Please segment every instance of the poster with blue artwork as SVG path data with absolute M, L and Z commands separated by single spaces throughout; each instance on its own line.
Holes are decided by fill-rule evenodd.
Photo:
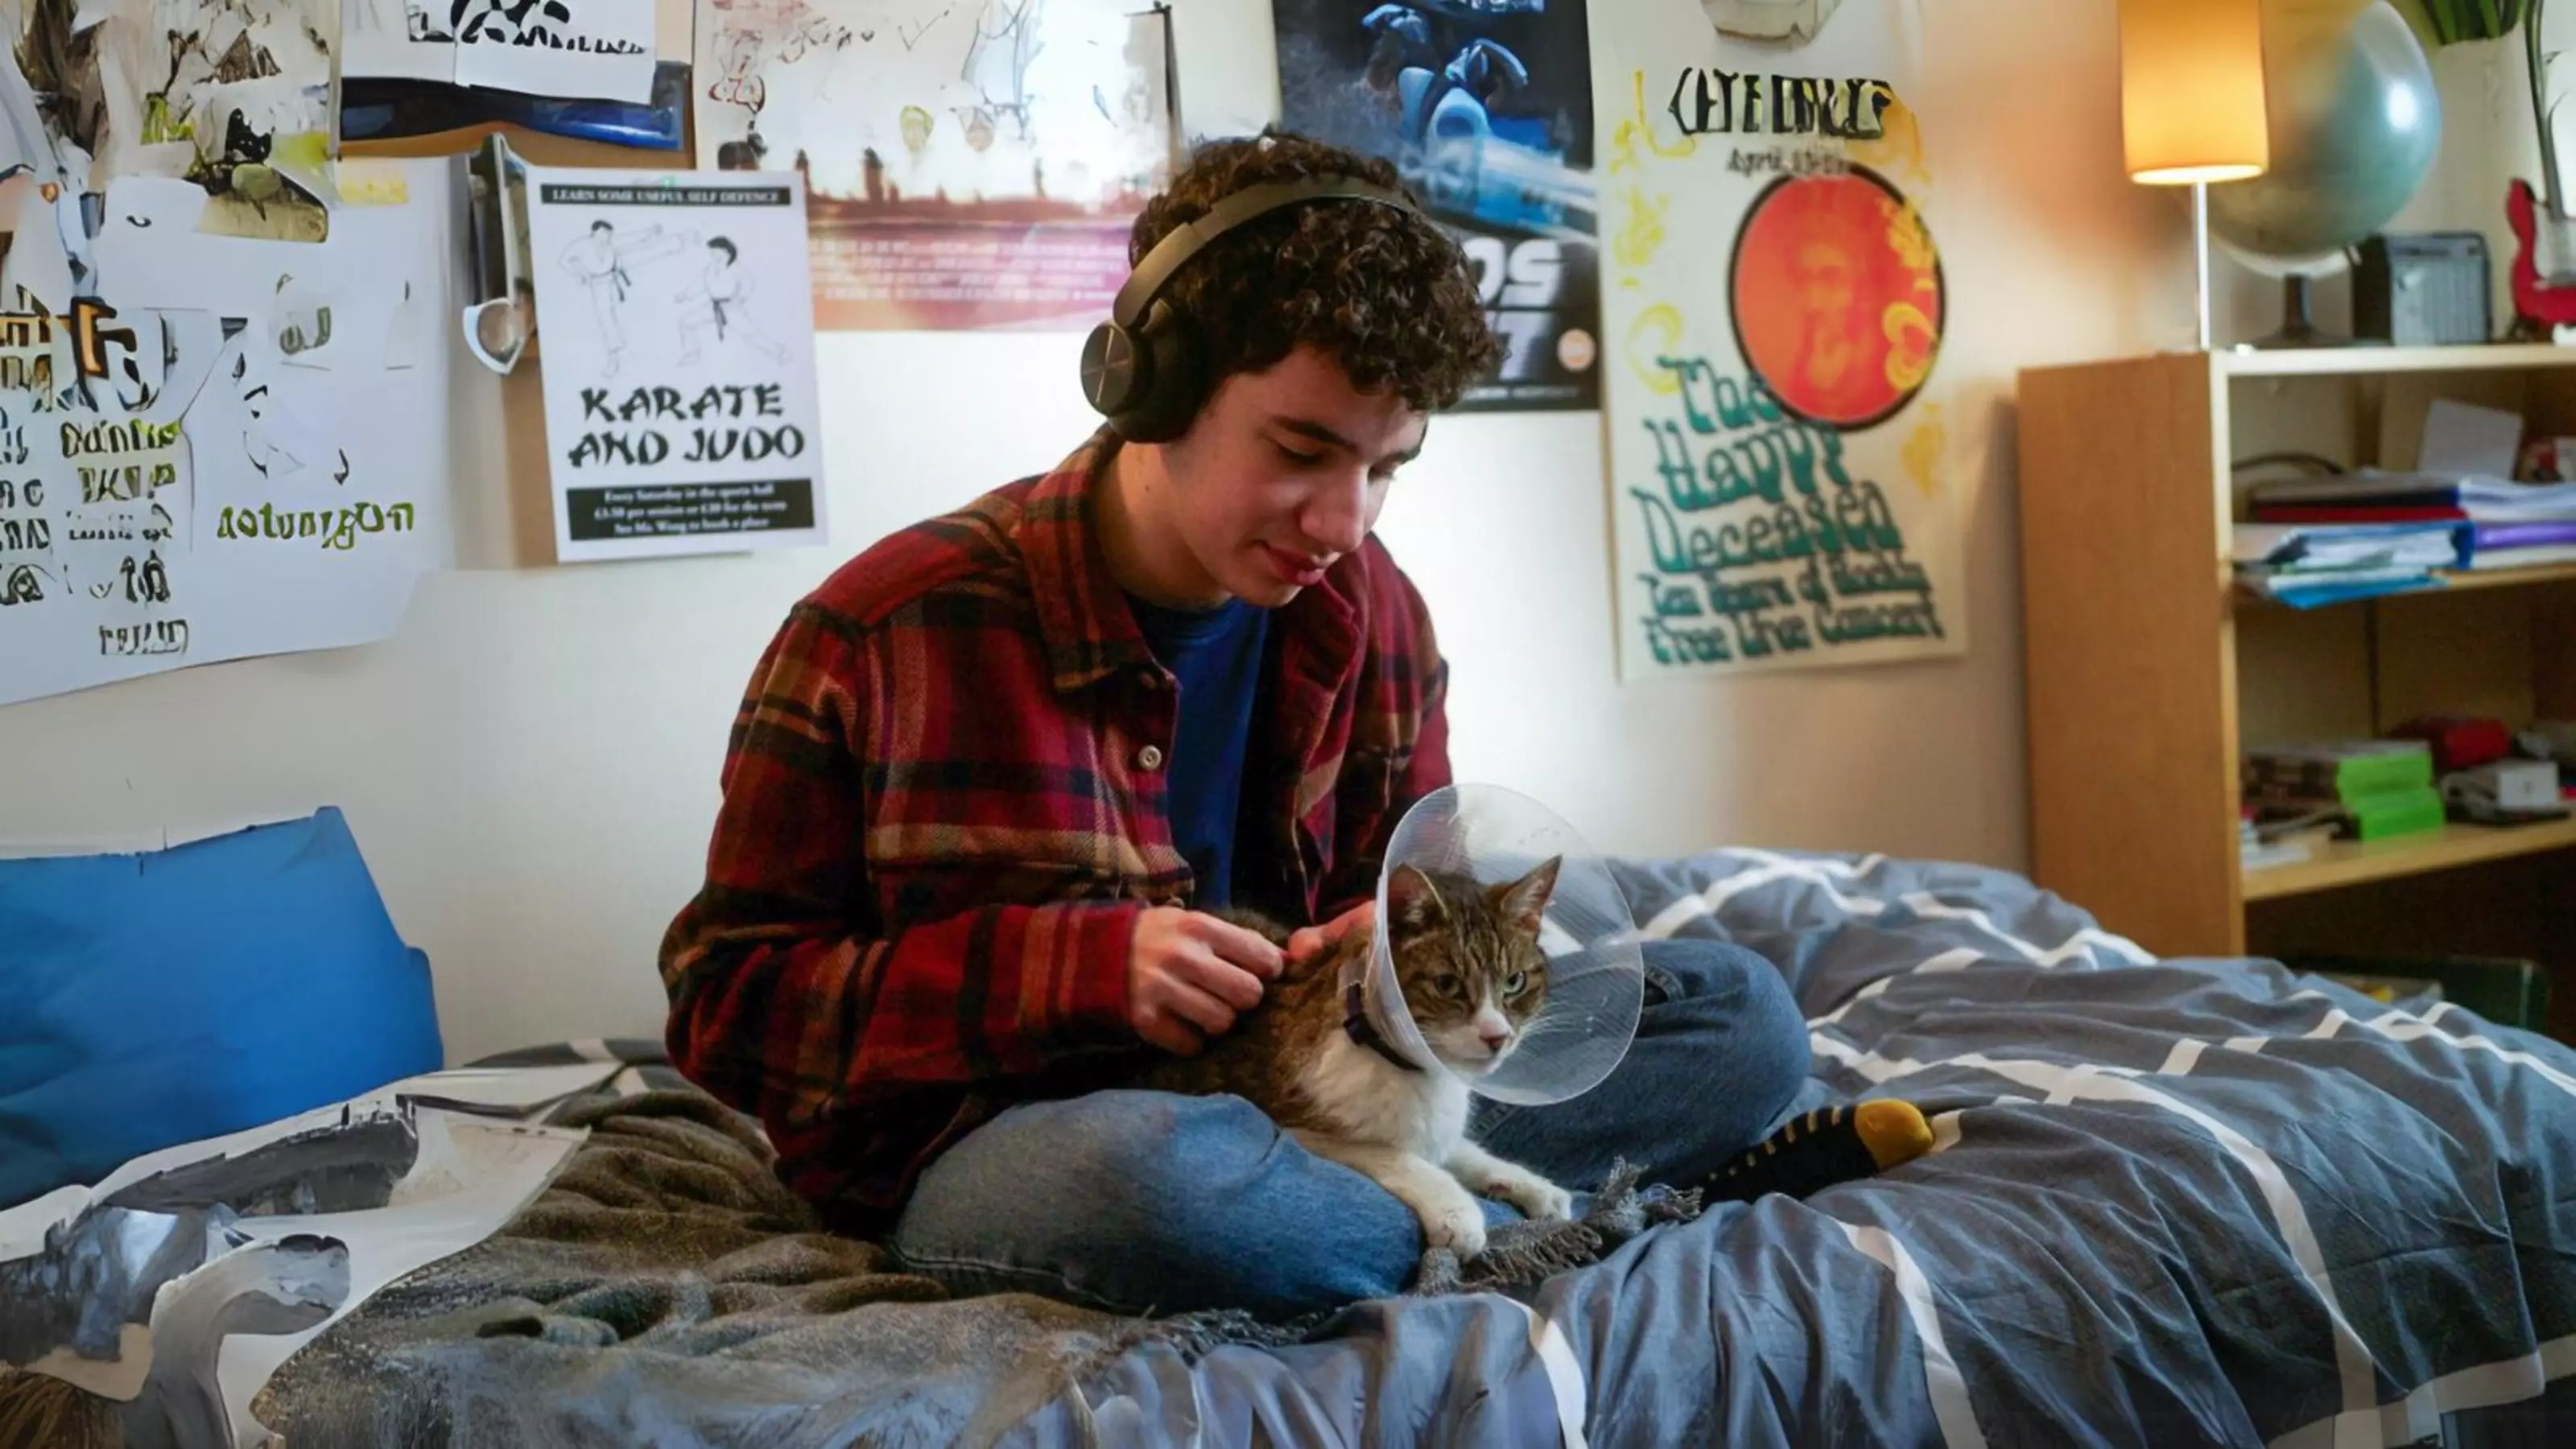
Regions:
M 1280 69 L 1283 127 L 1393 161 L 1409 186 L 1459 239 L 1476 270 L 1489 321 L 1508 349 L 1496 372 L 1469 392 L 1461 411 L 1593 409 L 1599 405 L 1599 305 L 1590 54 L 1584 0 L 1273 0 Z

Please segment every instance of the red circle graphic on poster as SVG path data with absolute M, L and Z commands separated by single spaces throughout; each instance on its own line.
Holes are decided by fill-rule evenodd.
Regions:
M 1737 236 L 1731 275 L 1731 299 L 1738 342 L 1747 364 L 1788 412 L 1808 421 L 1847 430 L 1870 427 L 1896 413 L 1919 391 L 1932 369 L 1945 325 L 1946 297 L 1938 250 L 1918 211 L 1887 181 L 1863 167 L 1842 172 L 1780 178 L 1755 199 Z

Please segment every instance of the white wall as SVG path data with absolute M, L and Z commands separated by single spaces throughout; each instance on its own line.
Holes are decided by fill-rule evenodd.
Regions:
M 696 885 L 728 723 L 757 653 L 791 601 L 868 540 L 1058 458 L 1090 428 L 1074 383 L 1075 337 L 835 335 L 819 346 L 839 543 L 830 553 L 564 568 L 478 567 L 431 577 L 395 639 L 363 650 L 232 663 L 0 710 L 0 852 L 151 846 L 336 804 L 346 809 L 402 931 L 433 957 L 450 1054 L 463 1058 L 546 1037 L 657 1032 L 664 1001 L 653 966 L 659 932 Z M 1985 434 L 1970 544 L 1972 652 L 1955 662 L 1620 689 L 1614 681 L 1601 428 L 1596 416 L 1461 418 L 1442 422 L 1394 494 L 1382 532 L 1431 600 L 1455 669 L 1454 759 L 1462 776 L 1508 782 L 1552 802 L 1604 847 L 1647 853 L 1743 841 L 1946 856 L 2019 866 L 2026 849 L 2009 393 L 2017 366 L 2189 343 L 2187 212 L 2121 178 L 2112 0 L 1931 0 L 1922 97 L 1948 205 L 1944 248 L 1957 314 L 1942 367 L 1983 389 L 1963 418 Z M 1267 0 L 1183 0 L 1180 42 L 1192 128 L 1262 118 L 1271 94 Z M 509 520 L 542 488 L 522 449 L 515 468 L 469 457 L 459 465 L 469 563 L 508 557 Z M 503 409 L 489 380 L 466 381 L 459 435 L 490 433 Z M 505 411 L 524 429 L 524 388 Z

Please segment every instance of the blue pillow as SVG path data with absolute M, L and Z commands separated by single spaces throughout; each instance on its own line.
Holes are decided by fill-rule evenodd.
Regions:
M 93 1183 L 125 1160 L 147 1151 L 236 1131 L 351 1097 L 443 1064 L 427 960 L 400 940 L 339 810 L 326 808 L 310 817 L 140 855 L 0 860 L 0 1208 L 71 1183 Z

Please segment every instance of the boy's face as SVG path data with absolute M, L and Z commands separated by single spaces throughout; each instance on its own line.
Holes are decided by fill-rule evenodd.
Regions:
M 1162 449 L 1172 488 L 1160 502 L 1162 521 L 1213 590 L 1271 609 L 1287 603 L 1360 545 L 1377 520 L 1396 470 L 1420 451 L 1429 419 L 1393 393 L 1364 394 L 1354 389 L 1341 367 L 1321 353 L 1302 346 L 1266 373 L 1233 375 L 1220 385 L 1187 434 Z

